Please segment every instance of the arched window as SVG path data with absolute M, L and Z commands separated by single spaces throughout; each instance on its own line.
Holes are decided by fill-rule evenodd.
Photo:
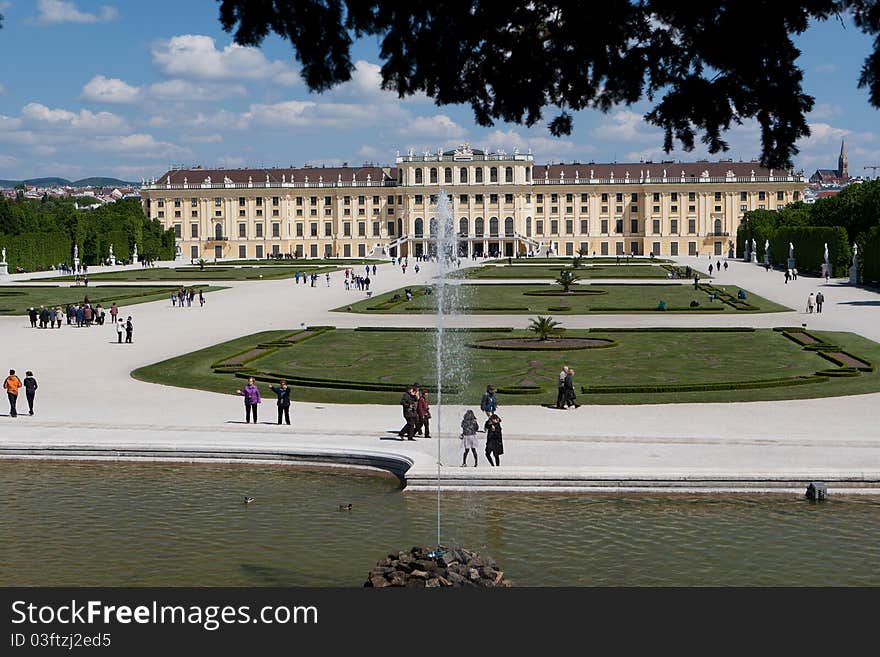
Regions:
M 475 220 L 475 237 L 483 237 L 484 233 L 484 221 L 482 217 L 477 217 Z
M 435 184 L 438 182 L 438 172 L 436 167 L 432 167 L 430 170 L 430 183 Z
M 222 224 L 218 223 L 215 226 L 215 239 L 220 240 L 222 240 L 223 236 L 223 229 Z
M 514 234 L 514 222 L 513 217 L 506 217 L 504 227 L 506 237 L 512 237 Z
M 416 168 L 415 171 L 415 183 L 418 184 L 422 184 L 423 182 L 423 172 L 421 168 Z
M 497 217 L 492 217 L 489 221 L 489 227 L 490 237 L 497 237 L 499 233 L 499 222 Z
M 469 228 L 468 223 L 468 219 L 465 217 L 461 217 L 459 224 L 459 235 L 462 237 L 467 237 Z
M 526 182 L 531 182 L 531 167 L 526 167 L 525 170 L 525 178 Z
M 526 236 L 531 238 L 532 234 L 532 218 L 527 216 L 526 221 Z
M 416 218 L 414 223 L 414 227 L 415 237 L 419 238 L 423 237 L 424 230 L 423 229 L 423 218 Z
M 444 179 L 445 183 L 451 184 L 453 181 L 453 175 L 452 168 L 450 167 L 446 167 L 444 173 Z
M 478 183 L 482 183 L 484 180 L 484 175 L 483 168 L 481 167 L 476 167 L 475 170 L 475 182 Z
M 429 233 L 431 238 L 437 238 L 437 219 L 432 217 L 429 221 Z
M 467 183 L 468 181 L 468 169 L 465 167 L 461 167 L 460 170 L 460 183 Z
M 506 167 L 505 170 L 505 182 L 510 183 L 514 182 L 513 181 L 513 168 L 511 167 Z
M 399 184 L 403 184 L 403 169 L 401 168 L 399 169 L 398 170 L 398 180 Z
M 491 167 L 490 170 L 490 182 L 497 183 L 498 181 L 498 171 L 497 167 Z
M 719 219 L 715 219 L 714 224 L 714 231 L 716 235 L 720 234 L 722 231 L 722 221 Z

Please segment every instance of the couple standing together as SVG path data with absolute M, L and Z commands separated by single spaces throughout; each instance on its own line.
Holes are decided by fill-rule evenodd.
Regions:
M 557 409 L 577 408 L 580 405 L 576 403 L 576 396 L 573 383 L 573 376 L 576 371 L 568 366 L 564 366 L 559 374 L 558 383 L 558 390 L 556 404 Z
M 421 435 L 424 428 L 424 437 L 430 438 L 430 432 L 429 421 L 431 417 L 428 399 L 426 391 L 420 388 L 420 383 L 413 383 L 403 394 L 400 401 L 406 423 L 398 432 L 398 436 L 410 440 L 415 440 L 415 435 Z

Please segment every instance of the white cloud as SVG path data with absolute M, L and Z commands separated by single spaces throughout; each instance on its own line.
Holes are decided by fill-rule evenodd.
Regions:
M 826 144 L 830 142 L 838 142 L 852 132 L 842 128 L 837 128 L 827 123 L 821 122 L 809 123 L 810 132 L 810 136 L 798 143 L 807 147 L 818 144 Z
M 371 106 L 363 104 L 345 103 L 318 103 L 311 101 L 285 101 L 272 104 L 252 104 L 248 111 L 241 115 L 242 128 L 254 126 L 269 129 L 280 130 L 288 128 L 312 127 L 335 128 L 339 129 L 371 125 L 382 119 Z
M 609 119 L 590 131 L 593 136 L 602 139 L 632 141 L 641 141 L 659 139 L 658 135 L 647 132 L 648 126 L 644 121 L 641 114 L 627 110 L 619 110 L 610 115 Z
M 102 6 L 97 14 L 80 11 L 73 2 L 62 0 L 37 0 L 38 16 L 30 22 L 43 25 L 66 23 L 96 23 L 109 22 L 115 20 L 119 17 L 119 11 L 113 6 Z
M 53 109 L 39 103 L 29 103 L 22 108 L 21 116 L 26 123 L 45 128 L 66 128 L 96 134 L 109 134 L 119 132 L 127 128 L 124 119 L 110 112 L 103 112 L 94 113 L 87 110 L 82 110 L 77 113 L 62 109 Z
M 118 78 L 108 78 L 102 75 L 96 75 L 84 85 L 80 98 L 91 102 L 99 102 L 119 104 L 135 103 L 138 99 L 141 91 L 140 87 L 130 85 Z
M 22 125 L 21 119 L 7 116 L 0 114 L 0 132 L 19 130 Z
M 185 135 L 181 136 L 181 141 L 189 143 L 207 144 L 212 143 L 218 143 L 223 141 L 223 135 L 216 133 L 210 133 L 212 134 L 196 135 Z
M 218 165 L 227 168 L 235 168 L 242 167 L 245 163 L 244 158 L 237 156 L 227 156 L 218 158 Z
M 813 67 L 813 71 L 817 73 L 832 73 L 836 72 L 837 68 L 835 64 L 829 63 L 823 63 Z
M 357 150 L 357 155 L 368 160 L 378 161 L 381 162 L 388 158 L 388 153 L 383 150 L 371 145 L 364 144 Z
M 153 84 L 149 87 L 149 94 L 151 98 L 157 98 L 163 100 L 188 101 L 212 101 L 224 98 L 247 95 L 247 90 L 242 84 L 226 84 L 196 83 L 180 79 L 173 79 Z
M 221 50 L 217 50 L 214 39 L 208 35 L 178 35 L 152 45 L 152 60 L 164 74 L 175 77 L 215 80 L 269 80 L 285 85 L 293 85 L 299 80 L 298 75 L 289 65 L 279 60 L 269 62 L 259 49 L 231 44 Z
M 467 131 L 443 113 L 432 116 L 419 116 L 405 121 L 400 124 L 396 131 L 400 136 L 449 139 L 461 139 L 467 135 Z
M 579 144 L 568 140 L 540 135 L 524 135 L 514 129 L 505 131 L 501 130 L 494 130 L 485 138 L 480 138 L 479 143 L 491 149 L 500 149 L 510 152 L 514 147 L 525 153 L 529 148 L 542 163 L 553 161 L 570 161 L 582 158 L 589 155 L 597 150 L 593 145 Z
M 168 142 L 156 140 L 151 134 L 140 133 L 115 137 L 104 137 L 97 139 L 92 143 L 94 150 L 104 152 L 110 152 L 141 157 L 171 157 L 192 156 L 192 151 Z
M 825 120 L 830 119 L 843 113 L 843 107 L 837 104 L 825 103 L 820 103 L 814 107 L 813 111 L 808 115 L 812 119 L 816 119 Z

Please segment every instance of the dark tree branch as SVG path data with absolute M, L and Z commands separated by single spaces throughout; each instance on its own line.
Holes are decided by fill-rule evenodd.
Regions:
M 850 13 L 861 31 L 875 36 L 874 49 L 865 60 L 858 86 L 868 88 L 870 104 L 880 108 L 880 0 L 707 0 L 696 3 L 671 0 L 605 0 L 600 3 L 556 0 L 511 0 L 503 6 L 484 0 L 219 0 L 221 25 L 242 45 L 259 45 L 271 31 L 291 41 L 309 90 L 321 92 L 350 79 L 354 65 L 349 55 L 354 38 L 378 37 L 383 87 L 403 97 L 422 91 L 439 104 L 469 104 L 479 125 L 488 126 L 499 120 L 533 126 L 550 107 L 560 110 L 547 126 L 555 137 L 572 133 L 572 112 L 593 107 L 603 112 L 644 99 L 656 103 L 644 118 L 664 131 L 664 148 L 668 153 L 678 144 L 692 151 L 698 136 L 712 154 L 728 149 L 722 133 L 747 119 L 756 119 L 762 131 L 762 164 L 775 168 L 789 167 L 799 138 L 810 135 L 806 117 L 815 100 L 804 92 L 792 36 L 804 32 L 811 21 Z

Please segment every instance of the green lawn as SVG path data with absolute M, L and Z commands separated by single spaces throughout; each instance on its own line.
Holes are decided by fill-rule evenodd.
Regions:
M 666 284 L 613 284 L 575 285 L 572 289 L 577 293 L 565 295 L 560 286 L 551 284 L 465 284 L 453 286 L 449 298 L 454 300 L 458 311 L 473 314 L 549 314 L 555 315 L 624 312 L 665 312 L 657 310 L 660 301 L 666 301 L 667 312 L 719 312 L 732 313 L 745 311 L 718 300 L 710 300 L 711 286 L 701 286 L 701 290 L 694 290 L 693 284 L 670 283 Z M 392 314 L 399 313 L 433 313 L 436 309 L 437 294 L 426 294 L 427 286 L 412 286 L 413 299 L 406 302 L 405 287 L 342 307 L 334 310 L 344 312 Z M 748 312 L 782 312 L 790 309 L 747 292 L 747 301 L 751 308 Z M 717 288 L 735 296 L 739 288 L 735 286 L 721 286 Z M 693 310 L 690 305 L 695 299 L 701 305 Z M 547 296 L 530 294 L 548 292 Z
M 89 282 L 106 280 L 121 281 L 179 281 L 183 282 L 225 280 L 255 280 L 293 277 L 296 271 L 321 274 L 336 271 L 338 267 L 309 267 L 293 265 L 264 265 L 218 265 L 206 266 L 203 271 L 198 267 L 156 268 L 133 268 L 129 270 L 101 273 L 88 274 Z M 39 280 L 56 280 L 67 281 L 74 280 L 72 276 L 54 277 Z
M 387 260 L 360 258 L 321 258 L 317 259 L 303 258 L 289 260 L 287 259 L 273 259 L 272 258 L 259 260 L 255 259 L 241 260 L 231 260 L 227 261 L 223 260 L 216 262 L 206 259 L 206 265 L 213 266 L 256 265 L 279 265 L 307 267 L 334 266 L 332 267 L 372 264 L 380 265 L 391 262 Z
M 0 287 L 0 315 L 24 315 L 30 307 L 51 306 L 65 306 L 69 303 L 83 301 L 86 296 L 93 305 L 99 303 L 106 308 L 115 302 L 120 306 L 126 306 L 170 298 L 171 292 L 177 290 L 178 286 L 113 286 L 115 285 L 65 287 L 57 286 L 36 286 L 17 285 Z M 218 286 L 197 286 L 204 292 L 226 289 Z
M 453 276 L 458 278 L 481 279 L 548 279 L 555 280 L 563 269 L 569 268 L 561 265 L 516 263 L 512 265 L 490 265 L 477 268 L 471 268 L 454 272 Z M 577 276 L 582 279 L 597 278 L 633 278 L 666 279 L 670 271 L 658 265 L 644 264 L 616 265 L 612 263 L 607 264 L 587 265 L 574 270 Z M 696 272 L 703 276 L 703 272 Z
M 817 370 L 841 369 L 818 354 L 769 329 L 697 330 L 682 329 L 650 330 L 603 329 L 567 331 L 565 338 L 604 338 L 615 342 L 610 348 L 547 351 L 485 349 L 472 346 L 485 340 L 532 337 L 527 331 L 505 329 L 447 332 L 450 370 L 444 385 L 457 390 L 443 394 L 448 402 L 477 404 L 488 382 L 499 387 L 499 405 L 548 404 L 555 400 L 557 375 L 563 363 L 576 368 L 575 386 L 631 386 L 630 391 L 613 393 L 579 392 L 579 401 L 589 404 L 618 404 L 776 400 L 860 394 L 880 391 L 880 372 L 866 371 L 845 376 L 815 377 Z M 242 386 L 243 376 L 254 374 L 267 394 L 269 382 L 284 376 L 293 382 L 293 398 L 298 401 L 397 404 L 403 387 L 416 380 L 432 387 L 436 381 L 434 332 L 405 329 L 330 329 L 297 343 L 278 347 L 280 339 L 300 332 L 274 331 L 251 335 L 136 370 L 134 378 L 157 383 L 229 393 Z M 880 345 L 853 334 L 810 332 L 824 342 L 831 342 L 870 363 L 880 362 Z M 238 373 L 215 373 L 213 367 L 240 353 L 245 360 L 230 367 L 241 368 Z M 653 388 L 687 385 L 728 388 L 719 390 L 653 392 Z M 778 387 L 734 388 L 771 381 L 784 380 Z M 745 419 L 719 417 L 719 422 L 741 422 Z

